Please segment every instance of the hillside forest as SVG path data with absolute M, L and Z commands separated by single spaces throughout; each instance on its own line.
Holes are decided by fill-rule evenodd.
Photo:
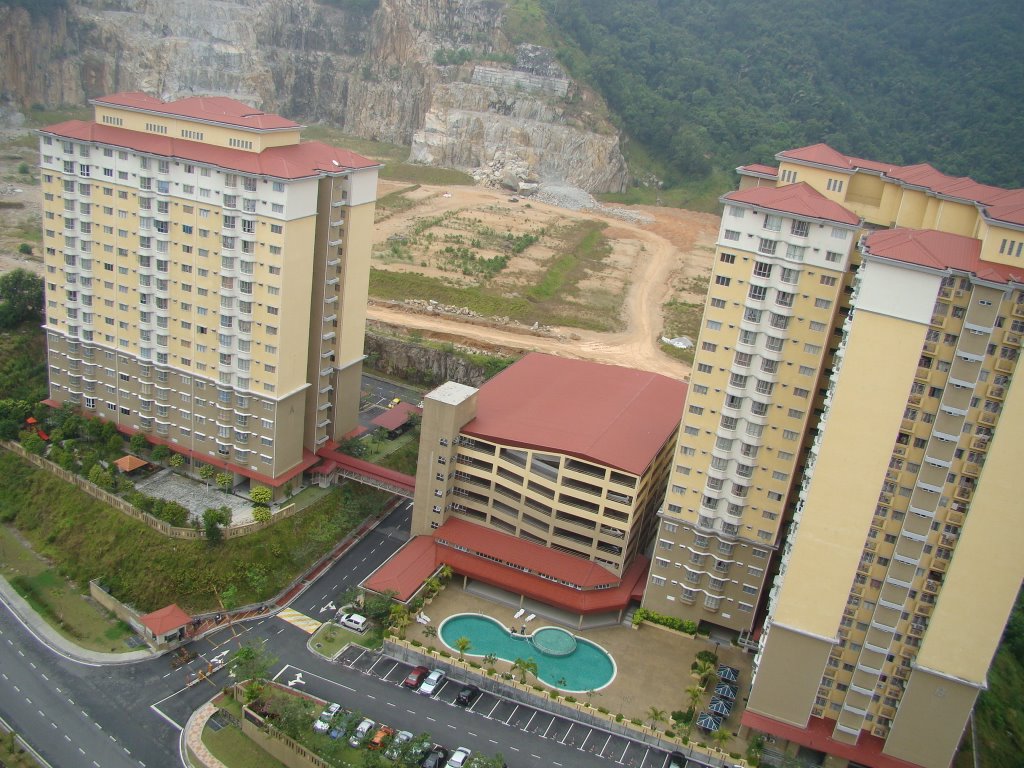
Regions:
M 591 84 L 604 96 L 628 137 L 666 164 L 662 174 L 670 182 L 754 162 L 771 162 L 779 150 L 823 141 L 850 155 L 903 164 L 929 162 L 945 172 L 1003 186 L 1024 186 L 1024 71 L 1019 46 L 1024 20 L 1019 0 L 967 3 L 960 0 L 902 0 L 896 4 L 854 0 L 542 0 L 548 19 L 566 41 L 559 54 L 575 76 Z

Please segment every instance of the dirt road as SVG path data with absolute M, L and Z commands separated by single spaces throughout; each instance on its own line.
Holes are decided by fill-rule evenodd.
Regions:
M 606 239 L 639 242 L 630 272 L 623 309 L 625 331 L 606 333 L 559 327 L 550 335 L 533 335 L 526 329 L 468 324 L 456 318 L 419 313 L 381 304 L 370 304 L 369 319 L 420 331 L 431 338 L 508 350 L 537 351 L 660 372 L 680 378 L 689 374 L 689 366 L 662 353 L 659 340 L 663 325 L 662 305 L 671 297 L 702 301 L 704 296 L 688 296 L 679 289 L 686 279 L 709 274 L 718 224 L 718 216 L 662 207 L 637 207 L 655 220 L 649 224 L 634 224 L 594 211 L 573 211 L 572 217 L 606 220 Z M 376 235 L 378 242 L 405 229 L 413 219 L 458 209 L 483 209 L 505 201 L 508 193 L 482 188 L 452 188 L 450 197 L 444 197 L 440 188 L 420 187 L 417 206 L 378 223 Z M 533 201 L 530 208 L 519 207 L 514 215 L 527 217 L 553 207 Z M 393 190 L 399 185 L 382 184 L 381 195 Z

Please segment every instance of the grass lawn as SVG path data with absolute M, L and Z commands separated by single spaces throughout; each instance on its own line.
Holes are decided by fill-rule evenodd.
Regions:
M 125 652 L 131 650 L 123 641 L 133 633 L 130 627 L 109 614 L 62 578 L 17 537 L 8 526 L 0 526 L 0 572 L 32 607 L 62 634 L 83 647 L 101 652 Z
M 75 487 L 5 451 L 0 451 L 0 522 L 14 525 L 37 552 L 56 562 L 58 575 L 82 585 L 97 577 L 119 599 L 147 612 L 175 602 L 187 611 L 195 612 L 217 608 L 216 594 L 234 586 L 240 605 L 271 597 L 364 520 L 383 509 L 389 494 L 353 483 L 336 488 L 304 510 L 261 531 L 212 546 L 204 540 L 193 541 L 171 540 L 91 497 Z
M 11 733 L 0 728 L 0 765 L 6 766 L 6 768 L 40 768 L 40 764 L 38 763 L 15 742 Z
M 284 764 L 272 757 L 234 725 L 226 726 L 215 731 L 208 724 L 202 735 L 203 742 L 214 756 L 230 768 L 285 768 Z
M 350 633 L 332 622 L 325 622 L 314 634 L 311 641 L 316 652 L 326 658 L 331 659 L 351 641 Z

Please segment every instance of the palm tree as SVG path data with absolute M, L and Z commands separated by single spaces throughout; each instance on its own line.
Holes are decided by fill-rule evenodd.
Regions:
M 493 667 L 497 660 L 496 654 L 490 653 L 482 657 L 482 664 L 486 667 Z
M 714 664 L 706 660 L 696 660 L 692 675 L 699 679 L 702 687 L 706 686 L 708 679 L 715 670 Z
M 732 738 L 730 732 L 724 729 L 720 729 L 711 734 L 711 738 L 716 742 L 716 748 L 720 751 L 725 751 L 725 746 Z
M 667 722 L 667 714 L 665 710 L 662 710 L 652 705 L 648 709 L 646 713 L 646 717 L 651 723 L 652 730 L 656 729 L 657 722 Z
M 687 724 L 686 737 L 689 738 L 691 732 L 694 724 L 697 718 L 697 710 L 698 710 L 705 692 L 702 686 L 693 685 L 687 688 L 686 691 L 689 697 L 690 705 L 692 716 L 690 720 Z
M 438 577 L 442 582 L 446 582 L 450 581 L 454 573 L 453 569 L 447 564 L 443 564 L 438 573 Z
M 403 611 L 393 613 L 390 618 L 390 624 L 396 631 L 400 638 L 404 639 L 406 629 L 411 622 L 410 616 L 408 610 L 401 610 Z
M 512 670 L 520 673 L 520 683 L 525 685 L 527 674 L 531 674 L 536 677 L 538 672 L 538 667 L 537 663 L 532 657 L 524 659 L 520 657 L 515 660 L 512 665 Z
M 470 649 L 472 644 L 469 638 L 464 636 L 461 636 L 455 640 L 455 647 L 459 654 L 459 660 L 464 661 L 464 653 Z

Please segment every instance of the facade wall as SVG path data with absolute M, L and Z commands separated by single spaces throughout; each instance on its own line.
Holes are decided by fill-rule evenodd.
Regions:
M 228 462 L 238 473 L 276 477 L 300 464 L 304 446 L 311 450 L 326 441 L 334 416 L 316 433 L 318 419 L 307 417 L 307 396 L 316 408 L 322 384 L 309 376 L 310 336 L 319 337 L 323 321 L 323 292 L 332 286 L 327 271 L 333 241 L 347 238 L 358 258 L 368 261 L 373 201 L 364 199 L 353 226 L 346 227 L 342 194 L 334 219 L 318 215 L 321 182 L 312 178 L 293 180 L 250 176 L 222 168 L 52 135 L 43 130 L 40 140 L 51 400 L 80 404 L 86 412 L 115 420 L 122 429 L 143 431 L 179 450 Z M 363 340 L 366 284 L 362 285 L 363 307 L 350 309 L 350 326 L 359 341 L 345 339 L 348 355 Z M 97 115 L 112 118 L 123 112 L 124 128 L 147 119 L 145 114 L 102 108 Z M 359 389 L 348 386 L 344 403 L 334 403 L 333 412 L 356 412 Z M 209 140 L 232 133 L 209 125 Z M 366 281 L 366 269 L 354 269 L 352 279 Z M 330 184 L 339 188 L 349 183 L 338 174 Z M 279 140 L 298 131 L 272 134 Z M 376 177 L 375 169 L 354 174 Z M 368 185 L 359 183 L 363 199 Z
M 782 536 L 791 489 L 799 476 L 806 433 L 816 424 L 816 401 L 844 301 L 856 227 L 802 218 L 730 203 L 726 206 L 683 420 L 644 606 L 654 610 L 694 621 L 705 620 L 743 633 L 753 630 L 763 589 Z
M 428 533 L 453 515 L 580 558 L 596 562 L 621 575 L 635 556 L 647 549 L 656 527 L 656 514 L 662 502 L 676 437 L 668 439 L 644 473 L 637 475 L 552 450 L 527 449 L 466 435 L 460 431 L 476 414 L 467 403 L 448 404 L 426 395 L 421 432 L 421 459 L 418 467 L 413 532 Z

